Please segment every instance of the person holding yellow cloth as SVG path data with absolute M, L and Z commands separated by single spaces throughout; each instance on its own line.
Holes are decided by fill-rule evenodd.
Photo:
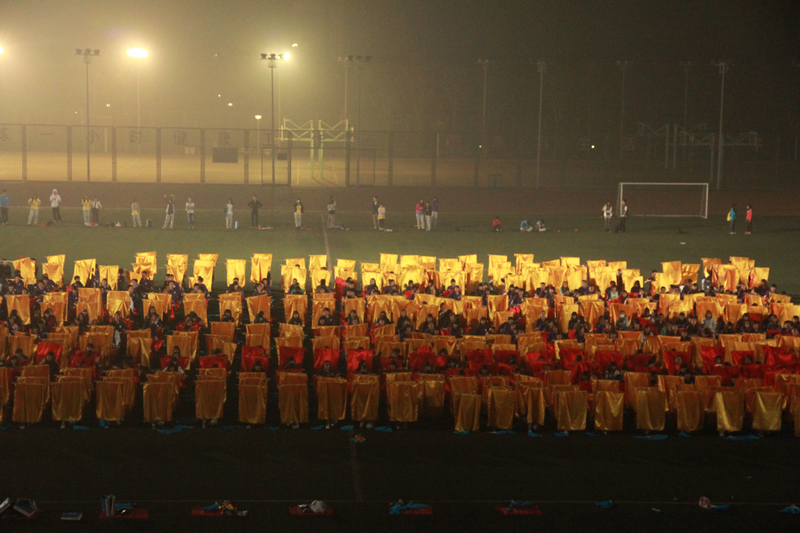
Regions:
M 28 221 L 28 225 L 34 225 L 38 224 L 38 212 L 41 201 L 35 194 L 28 200 L 28 204 L 30 207 L 30 209 Z
M 84 223 L 85 226 L 89 226 L 91 219 L 91 201 L 89 197 L 85 195 L 81 201 Z

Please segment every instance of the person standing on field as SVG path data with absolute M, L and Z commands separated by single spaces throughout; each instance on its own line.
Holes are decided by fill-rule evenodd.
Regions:
M 51 207 L 53 215 L 53 222 L 61 222 L 60 205 L 62 200 L 57 190 L 53 189 L 50 199 Z
M 330 229 L 335 226 L 335 219 L 336 203 L 334 197 L 335 196 L 331 196 L 327 205 L 327 227 Z
M 233 221 L 234 213 L 234 205 L 230 197 L 226 204 L 224 209 L 226 224 L 226 229 L 232 229 L 234 226 L 234 219 Z
M 613 215 L 613 208 L 611 202 L 606 202 L 604 205 L 602 210 L 603 214 L 605 230 L 606 232 L 610 232 L 611 219 Z
M 746 207 L 746 219 L 745 217 L 747 228 L 745 234 L 746 235 L 750 235 L 752 232 L 752 223 L 753 211 L 751 205 L 748 204 Z
M 248 204 L 251 210 L 251 228 L 259 228 L 259 210 L 263 205 L 257 198 L 254 194 L 251 201 Z
M 735 228 L 737 212 L 736 214 L 736 206 L 737 205 L 733 204 L 728 214 L 727 219 L 729 223 L 729 232 L 731 235 L 736 234 Z
M 41 201 L 35 194 L 27 201 L 30 208 L 28 221 L 28 225 L 34 225 L 38 224 L 38 212 Z
M 81 202 L 83 214 L 84 222 L 85 226 L 89 226 L 91 222 L 91 201 L 89 197 L 85 195 Z
M 102 206 L 98 198 L 95 195 L 92 200 L 90 205 L 91 209 L 91 215 L 92 221 L 95 225 L 99 225 L 99 213 Z
M 141 228 L 142 226 L 140 215 L 140 207 L 137 199 L 134 199 L 131 205 L 131 209 L 132 223 L 134 228 L 139 227 Z
M 622 199 L 621 203 L 619 215 L 620 220 L 618 228 L 620 232 L 626 232 L 626 223 L 627 219 L 628 207 L 626 201 Z
M 426 231 L 431 232 L 431 227 L 432 209 L 430 203 L 425 202 L 423 210 L 424 218 L 426 229 Z
M 424 229 L 424 216 L 423 214 L 424 200 L 420 199 L 417 203 L 415 207 L 416 219 L 416 229 L 420 230 Z
M 434 197 L 431 203 L 431 216 L 434 228 L 438 225 L 439 203 L 438 198 Z
M 175 212 L 174 197 L 170 196 L 168 199 L 165 195 L 165 199 L 167 199 L 166 213 L 165 222 L 161 229 L 165 229 L 168 227 L 173 230 L 174 224 L 174 218 Z
M 374 229 L 378 230 L 378 212 L 380 205 L 376 196 L 373 196 L 372 203 L 372 211 L 373 225 Z
M 294 215 L 295 229 L 301 229 L 302 227 L 303 205 L 300 199 L 298 197 L 294 204 Z
M 195 204 L 190 196 L 186 201 L 185 207 L 187 215 L 189 229 L 195 229 L 195 221 L 194 217 L 195 211 Z
M 386 209 L 383 204 L 379 204 L 377 217 L 378 221 L 378 229 L 381 231 L 385 231 L 385 227 Z

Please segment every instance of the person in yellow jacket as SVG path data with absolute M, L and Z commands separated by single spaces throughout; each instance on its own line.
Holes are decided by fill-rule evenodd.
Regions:
M 89 227 L 91 219 L 91 201 L 88 196 L 84 196 L 81 202 L 83 212 L 84 224 Z
M 30 207 L 30 209 L 28 221 L 28 225 L 34 225 L 38 224 L 38 212 L 41 201 L 35 194 L 28 200 L 28 204 Z

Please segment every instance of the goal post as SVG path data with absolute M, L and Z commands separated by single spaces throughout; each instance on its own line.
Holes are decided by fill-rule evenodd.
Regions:
M 708 211 L 709 187 L 708 183 L 679 183 L 657 182 L 653 183 L 639 182 L 619 182 L 617 200 L 617 214 L 621 208 L 622 200 L 626 201 L 629 216 L 672 217 L 697 217 L 707 219 Z

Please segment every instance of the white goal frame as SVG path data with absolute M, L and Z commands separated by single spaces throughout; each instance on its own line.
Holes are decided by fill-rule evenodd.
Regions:
M 617 203 L 617 213 L 621 213 L 621 203 L 624 198 L 624 188 L 626 185 L 631 186 L 647 186 L 656 187 L 663 186 L 667 187 L 682 186 L 700 187 L 702 191 L 700 205 L 700 214 L 696 215 L 682 215 L 676 214 L 672 215 L 642 214 L 630 215 L 633 216 L 656 217 L 696 217 L 706 219 L 708 218 L 709 188 L 709 183 L 684 183 L 662 182 L 619 182 L 618 186 Z

